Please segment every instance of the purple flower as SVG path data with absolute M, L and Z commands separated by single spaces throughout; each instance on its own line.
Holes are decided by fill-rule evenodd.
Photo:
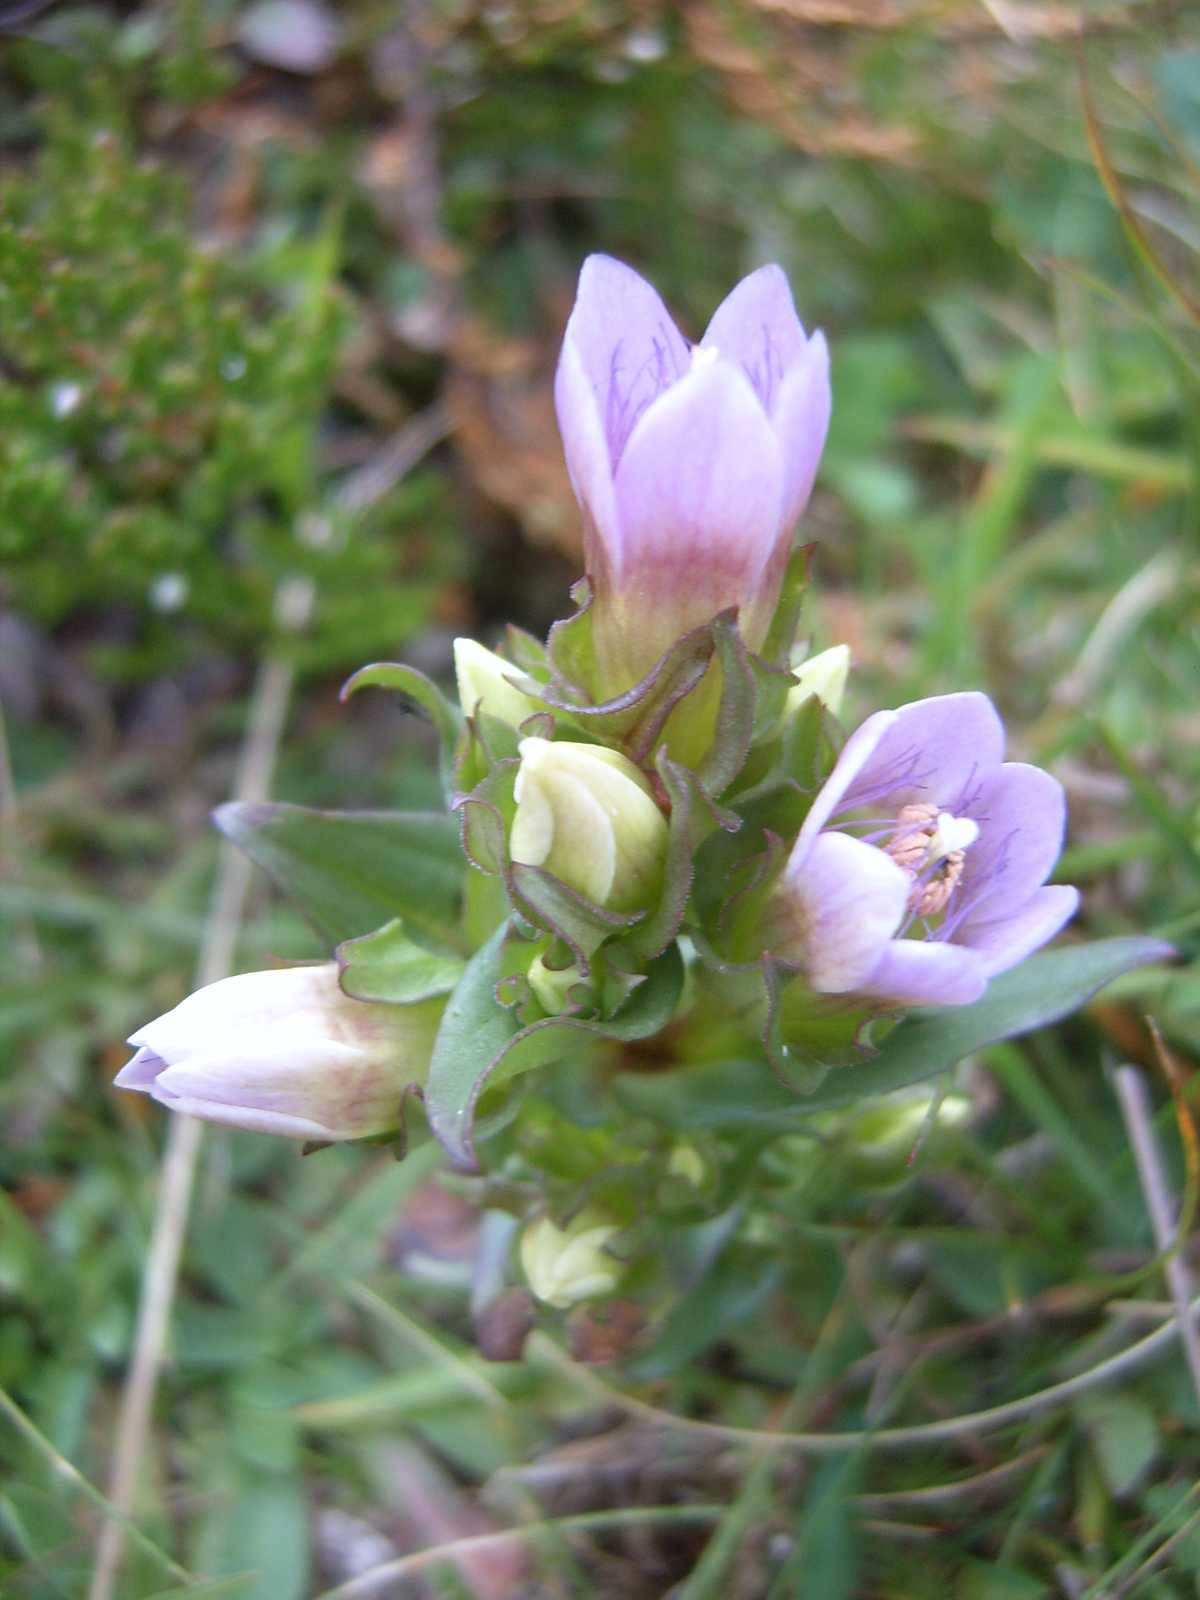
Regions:
M 825 439 L 830 410 L 828 354 L 822 333 L 807 336 L 797 317 L 786 278 L 779 266 L 765 266 L 742 280 L 716 311 L 699 346 L 688 346 L 654 289 L 632 269 L 607 256 L 593 255 L 584 263 L 556 377 L 556 404 L 571 480 L 584 514 L 585 556 L 592 587 L 599 686 L 606 695 L 632 686 L 677 638 L 730 606 L 739 607 L 741 632 L 752 650 L 762 645 L 775 607 L 795 525 L 807 502 Z
M 114 1080 L 119 1087 L 146 1092 L 168 1108 L 229 1126 L 305 1140 L 331 1141 L 353 1139 L 390 1131 L 398 1126 L 405 1087 L 425 1079 L 443 1002 L 408 1005 L 367 1004 L 347 997 L 339 986 L 337 965 L 329 964 L 241 974 L 204 987 L 130 1037 L 136 1053 Z
M 873 715 L 852 735 L 806 818 L 769 906 L 763 934 L 771 951 L 801 969 L 817 992 L 860 996 L 896 1005 L 948 1005 L 972 1002 L 982 994 L 990 977 L 1015 965 L 1056 934 L 1078 907 L 1077 889 L 1044 884 L 1062 848 L 1066 809 L 1061 784 L 1038 767 L 1003 761 L 1004 730 L 993 704 L 982 693 L 968 692 L 928 699 Z

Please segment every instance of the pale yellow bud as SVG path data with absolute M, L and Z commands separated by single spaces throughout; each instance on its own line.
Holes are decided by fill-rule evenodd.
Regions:
M 667 1175 L 680 1179 L 693 1188 L 699 1188 L 705 1180 L 705 1162 L 693 1144 L 679 1141 L 671 1150 L 667 1163 Z
M 659 891 L 668 835 L 667 822 L 642 774 L 624 755 L 600 746 L 530 737 L 520 741 L 521 765 L 514 785 L 517 808 L 509 840 L 513 862 L 543 868 L 596 904 L 620 912 L 648 907 Z
M 519 672 L 512 664 L 472 639 L 463 637 L 455 639 L 453 647 L 456 678 L 460 702 L 465 716 L 472 717 L 480 712 L 515 727 L 537 712 L 546 708 L 514 686 L 511 678 Z
M 787 695 L 785 715 L 790 717 L 811 698 L 817 697 L 835 716 L 839 710 L 844 696 L 850 662 L 850 649 L 842 643 L 792 666 L 792 671 L 797 681 Z
M 944 1093 L 927 1084 L 916 1084 L 881 1096 L 843 1117 L 831 1119 L 840 1123 L 844 1155 L 848 1155 L 864 1174 L 871 1172 L 902 1174 L 908 1159 L 923 1138 L 951 1132 L 966 1125 L 974 1112 L 970 1097 L 958 1091 Z
M 570 990 L 583 981 L 583 972 L 577 963 L 561 969 L 547 967 L 542 957 L 538 955 L 530 965 L 527 977 L 531 990 L 541 1006 L 551 1016 L 558 1015 L 567 1010 L 570 1003 Z
M 560 1310 L 568 1308 L 584 1300 L 611 1294 L 620 1277 L 621 1266 L 603 1248 L 620 1230 L 593 1212 L 584 1211 L 563 1230 L 548 1217 L 543 1217 L 528 1225 L 522 1234 L 519 1250 L 522 1268 L 531 1291 L 540 1300 Z

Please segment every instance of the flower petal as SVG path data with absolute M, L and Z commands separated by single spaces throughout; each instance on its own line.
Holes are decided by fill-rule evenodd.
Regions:
M 790 530 L 799 519 L 808 501 L 826 439 L 831 411 L 831 397 L 828 350 L 823 334 L 818 331 L 809 342 L 802 360 L 784 378 L 774 409 L 773 418 L 784 466 L 784 521 Z
M 154 1093 L 154 1098 L 173 1112 L 189 1115 L 208 1122 L 241 1130 L 303 1140 L 325 1141 L 333 1137 L 330 1130 L 321 1124 L 299 1116 L 257 1108 L 244 1108 L 231 1104 L 172 1094 L 168 1091 Z
M 249 1035 L 227 1053 L 193 1057 L 186 1064 L 168 1067 L 152 1085 L 152 1096 L 175 1110 L 189 1108 L 193 1114 L 229 1125 L 258 1131 L 281 1132 L 280 1121 L 303 1125 L 292 1137 L 350 1138 L 380 1131 L 395 1123 L 399 1108 L 395 1075 L 380 1073 L 370 1058 L 358 1049 L 329 1038 L 313 1040 L 305 1030 L 285 1027 Z
M 982 782 L 1003 759 L 1004 728 L 990 699 L 982 692 L 970 691 L 914 701 L 897 709 L 892 724 L 841 798 L 841 809 L 870 805 L 892 811 L 909 802 L 932 802 L 945 812 L 974 814 L 971 804 Z
M 895 723 L 898 712 L 885 710 L 871 715 L 848 739 L 828 778 L 817 794 L 801 828 L 789 857 L 788 871 L 798 870 L 832 816 L 844 808 L 842 802 L 847 790 L 858 783 L 859 776 Z
M 987 986 L 987 965 L 976 952 L 948 943 L 902 939 L 889 942 L 881 960 L 862 986 L 862 992 L 900 1004 L 938 1006 L 968 1004 L 980 998 Z
M 619 559 L 621 535 L 612 476 L 612 458 L 596 394 L 584 367 L 582 355 L 575 343 L 567 340 L 563 347 L 555 378 L 555 402 L 570 480 L 583 514 L 586 571 L 598 588 L 604 588 L 609 570 Z
M 570 347 L 578 359 L 579 369 L 589 389 L 609 450 L 613 470 L 639 417 L 660 394 L 690 370 L 690 350 L 655 289 L 634 270 L 609 256 L 596 254 L 586 258 L 581 271 L 575 304 L 565 332 L 564 351 Z M 559 413 L 569 456 L 576 418 L 569 408 Z M 570 400 L 579 399 L 573 386 Z
M 956 933 L 954 942 L 977 952 L 989 977 L 1013 967 L 1057 934 L 1078 908 L 1079 892 L 1075 887 L 1055 885 L 1040 888 L 1016 911 L 1005 917 L 966 926 Z
M 115 1086 L 127 1089 L 147 1091 L 151 1090 L 156 1079 L 166 1067 L 167 1063 L 151 1050 L 143 1046 L 137 1049 L 136 1053 L 125 1065 L 113 1080 Z
M 1040 768 L 1021 763 L 1006 763 L 983 777 L 966 810 L 980 825 L 980 836 L 967 852 L 959 900 L 970 907 L 963 920 L 969 924 L 995 921 L 1021 906 L 1045 881 L 1062 850 L 1066 812 L 1064 791 L 1058 781 Z
M 619 595 L 637 621 L 628 643 L 647 668 L 678 637 L 732 605 L 748 609 L 759 599 L 760 580 L 781 536 L 782 468 L 774 433 L 746 377 L 731 364 L 718 360 L 698 365 L 645 413 L 631 437 L 615 477 L 624 548 L 617 578 Z M 747 639 L 753 649 L 762 639 Z
M 908 875 L 881 850 L 845 834 L 822 833 L 796 872 L 789 863 L 778 894 L 777 924 L 794 928 L 795 945 L 775 952 L 801 964 L 814 990 L 826 993 L 855 992 L 878 964 L 883 950 L 903 918 L 911 884 Z
M 764 266 L 741 280 L 715 311 L 701 342 L 702 349 L 717 349 L 723 358 L 742 366 L 767 412 L 771 414 L 785 377 L 804 356 L 808 341 L 796 312 L 787 276 L 778 265 Z

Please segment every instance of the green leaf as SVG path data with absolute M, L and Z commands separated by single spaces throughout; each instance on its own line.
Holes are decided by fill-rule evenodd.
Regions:
M 629 1367 L 629 1376 L 639 1381 L 667 1377 L 686 1368 L 709 1346 L 734 1327 L 747 1321 L 764 1303 L 779 1283 L 779 1264 L 766 1261 L 761 1252 L 734 1247 L 724 1252 L 705 1273 L 698 1284 L 673 1305 L 657 1338 Z
M 341 987 L 348 995 L 361 1000 L 406 1004 L 451 992 L 463 974 L 464 962 L 460 958 L 430 951 L 413 941 L 401 919 L 395 919 L 372 933 L 345 941 L 338 947 L 337 958 L 341 967 Z
M 794 1527 L 792 1549 L 775 1576 L 767 1600 L 786 1600 L 789 1596 L 806 1593 L 822 1596 L 822 1600 L 851 1600 L 857 1587 L 861 1541 L 856 1528 L 854 1493 L 862 1468 L 861 1456 L 856 1455 L 824 1462 L 816 1468 Z
M 1090 1438 L 1101 1473 L 1112 1496 L 1119 1497 L 1128 1494 L 1142 1482 L 1160 1453 L 1160 1436 L 1154 1413 L 1146 1403 L 1131 1395 L 1116 1394 L 1102 1395 L 1084 1395 L 1077 1409 L 1081 1421 Z
M 457 826 L 452 816 L 433 813 L 325 811 L 284 804 L 230 802 L 213 812 L 217 828 L 255 860 L 292 897 L 319 930 L 334 943 L 366 933 L 401 915 L 414 930 L 444 939 L 456 927 L 464 867 Z
M 645 978 L 613 1018 L 603 1021 L 565 1017 L 547 1018 L 520 1029 L 514 1016 L 496 1000 L 496 985 L 505 974 L 505 928 L 501 928 L 471 960 L 446 1009 L 434 1049 L 424 1097 L 430 1128 L 456 1163 L 470 1168 L 476 1165 L 473 1132 L 476 1110 L 484 1089 L 579 1050 L 581 1043 L 599 1039 L 630 1041 L 657 1034 L 673 1016 L 683 984 L 683 962 L 674 944 L 650 967 Z
M 235 1592 L 246 1600 L 300 1600 L 310 1590 L 310 1560 L 311 1536 L 307 1502 L 302 1482 L 295 1476 L 260 1472 L 239 1465 L 232 1491 L 208 1517 L 200 1533 L 200 1546 L 208 1569 L 218 1575 L 247 1575 L 246 1585 Z
M 425 1106 L 431 1130 L 453 1158 L 466 1165 L 474 1165 L 471 1137 L 471 1124 L 478 1082 L 519 1029 L 516 1017 L 496 1000 L 496 986 L 505 974 L 504 953 L 510 925 L 504 923 L 472 957 L 448 1003 L 434 1046 L 426 1087 Z
M 982 999 L 969 1006 L 914 1013 L 894 1029 L 871 1060 L 836 1069 L 813 1094 L 800 1096 L 779 1081 L 761 1060 L 724 1061 L 649 1077 L 626 1074 L 618 1080 L 617 1093 L 632 1108 L 678 1127 L 784 1127 L 807 1116 L 933 1077 L 984 1046 L 1054 1023 L 1079 1007 L 1117 975 L 1170 956 L 1170 947 L 1149 937 L 1124 937 L 1040 953 L 994 980 Z

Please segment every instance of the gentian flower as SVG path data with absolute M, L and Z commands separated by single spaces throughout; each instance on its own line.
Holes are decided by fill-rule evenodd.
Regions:
M 443 1001 L 393 1006 L 351 1000 L 339 987 L 337 965 L 333 963 L 237 975 L 206 986 L 129 1037 L 137 1052 L 114 1080 L 119 1087 L 146 1092 L 165 1106 L 215 1123 L 303 1140 L 342 1141 L 384 1133 L 398 1128 L 405 1087 L 425 1080 Z
M 830 411 L 828 353 L 822 333 L 807 336 L 796 314 L 785 275 L 777 265 L 762 268 L 743 279 L 719 307 L 698 346 L 688 346 L 654 289 L 634 271 L 612 258 L 594 254 L 584 264 L 558 367 L 555 396 L 568 467 L 584 516 L 585 559 L 592 590 L 598 687 L 607 695 L 632 687 L 678 637 L 731 606 L 739 608 L 739 627 L 750 649 L 762 646 L 776 605 L 794 528 L 807 502 L 825 439 Z
M 990 977 L 1013 966 L 1057 933 L 1078 907 L 1077 889 L 1044 884 L 1062 848 L 1066 808 L 1061 784 L 1036 766 L 1004 762 L 1004 731 L 997 712 L 985 694 L 968 692 L 927 699 L 873 715 L 851 736 L 803 824 L 765 915 L 763 934 L 769 950 L 800 969 L 816 992 L 852 995 L 891 1004 L 950 1005 L 972 1002 L 982 994 Z

